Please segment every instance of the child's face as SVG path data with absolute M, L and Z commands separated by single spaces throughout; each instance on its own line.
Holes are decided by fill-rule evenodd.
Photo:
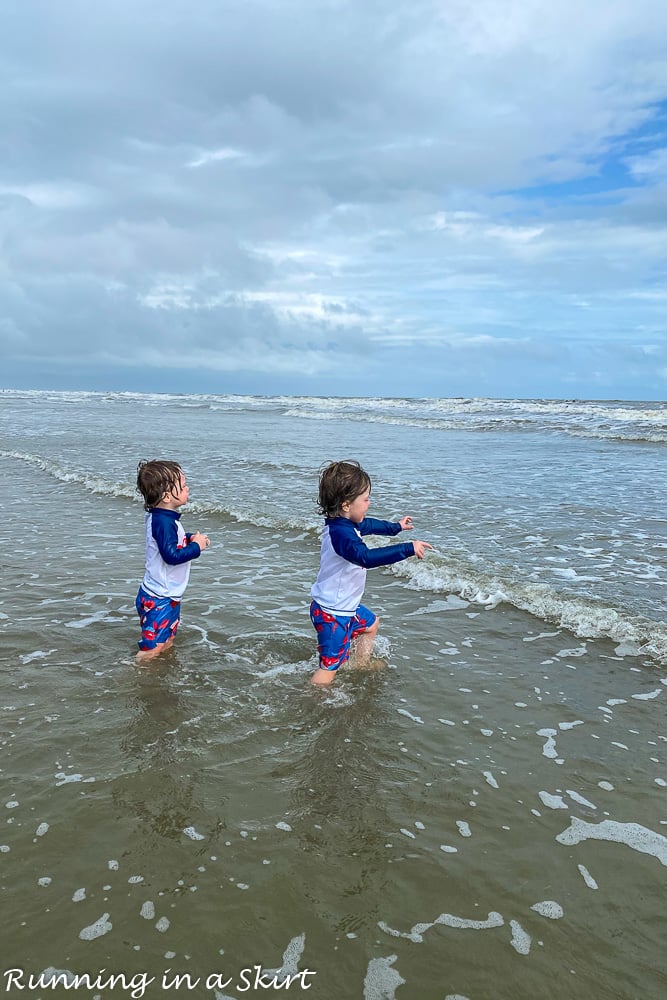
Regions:
M 352 501 L 342 505 L 342 515 L 355 523 L 359 523 L 365 518 L 370 502 L 370 490 L 366 490 Z
M 165 494 L 162 500 L 162 505 L 168 509 L 175 510 L 187 503 L 189 495 L 189 488 L 187 484 L 185 476 L 181 474 L 178 483 L 171 492 Z

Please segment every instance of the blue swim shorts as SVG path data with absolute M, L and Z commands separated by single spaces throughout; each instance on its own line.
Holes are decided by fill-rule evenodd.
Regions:
M 159 598 L 151 595 L 140 586 L 135 604 L 141 622 L 142 637 L 138 644 L 140 650 L 146 650 L 153 649 L 174 637 L 178 628 L 180 620 L 180 601 L 168 598 Z
M 376 615 L 363 605 L 359 605 L 356 614 L 349 616 L 335 616 L 321 608 L 317 602 L 312 601 L 310 608 L 310 618 L 317 633 L 320 668 L 329 671 L 335 671 L 349 658 L 351 641 L 371 627 L 376 620 Z

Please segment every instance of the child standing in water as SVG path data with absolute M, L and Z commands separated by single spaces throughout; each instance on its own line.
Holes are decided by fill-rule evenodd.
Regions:
M 361 666 L 368 662 L 379 623 L 375 614 L 360 603 L 364 591 L 367 568 L 392 564 L 413 556 L 422 559 L 426 550 L 433 547 L 424 541 L 401 543 L 370 550 L 362 539 L 363 535 L 394 535 L 413 528 L 411 516 L 405 516 L 395 523 L 366 517 L 370 501 L 371 479 L 357 461 L 331 462 L 320 474 L 318 506 L 326 521 L 322 539 L 320 572 L 311 590 L 310 616 L 318 636 L 319 667 L 311 679 L 314 685 L 327 685 L 333 682 L 338 668 L 349 658 L 351 642 L 363 635 L 356 648 L 357 663 Z
M 167 460 L 140 461 L 137 471 L 137 489 L 144 498 L 146 537 L 146 571 L 136 599 L 136 606 L 143 632 L 136 661 L 141 662 L 157 656 L 172 645 L 180 620 L 180 602 L 189 580 L 191 560 L 196 559 L 210 543 L 207 535 L 198 532 L 186 533 L 181 525 L 179 508 L 188 502 L 189 490 L 181 466 L 175 462 Z

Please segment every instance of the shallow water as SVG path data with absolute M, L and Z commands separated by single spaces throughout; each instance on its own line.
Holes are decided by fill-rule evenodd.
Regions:
M 383 619 L 377 650 L 388 666 L 376 672 L 342 671 L 332 691 L 314 691 L 307 682 L 316 662 L 307 605 L 319 553 L 311 498 L 324 445 L 305 430 L 325 423 L 259 408 L 232 412 L 192 407 L 181 420 L 176 402 L 52 398 L 3 399 L 6 421 L 0 461 L 5 581 L 0 606 L 0 695 L 4 824 L 0 839 L 0 883 L 3 893 L 3 969 L 150 974 L 145 996 L 158 996 L 164 970 L 191 975 L 172 995 L 208 996 L 275 995 L 273 987 L 250 989 L 244 968 L 316 973 L 280 992 L 315 997 L 406 998 L 663 997 L 667 983 L 664 949 L 667 789 L 664 665 L 650 649 L 655 627 L 646 623 L 643 653 L 634 638 L 583 636 L 504 601 L 446 585 L 452 563 L 426 560 L 407 576 L 388 570 L 369 573 L 366 601 Z M 451 529 L 479 584 L 493 577 L 505 588 L 526 586 L 537 564 L 525 531 L 560 540 L 571 568 L 578 538 L 598 532 L 608 511 L 617 511 L 608 543 L 596 533 L 606 604 L 597 584 L 572 581 L 570 593 L 541 572 L 537 581 L 562 608 L 571 592 L 579 610 L 604 604 L 624 621 L 660 622 L 659 585 L 665 579 L 657 501 L 635 512 L 621 503 L 633 482 L 654 483 L 661 445 L 646 442 L 623 461 L 597 496 L 582 468 L 592 468 L 591 441 L 564 435 L 551 442 L 552 461 L 573 474 L 559 479 L 553 464 L 524 476 L 546 439 L 537 432 L 504 438 L 502 463 L 490 432 L 443 431 L 374 423 L 360 437 L 354 420 L 327 420 L 326 454 L 358 454 L 374 476 L 374 515 L 413 513 L 422 536 L 448 547 Z M 183 523 L 209 532 L 214 546 L 194 565 L 175 649 L 149 669 L 137 670 L 132 654 L 138 633 L 133 603 L 143 564 L 143 516 L 131 493 L 135 461 L 152 454 L 173 419 L 173 457 L 183 457 L 194 497 Z M 72 991 L 79 996 L 131 995 L 119 985 Z M 406 452 L 403 435 L 422 437 L 421 453 Z M 514 522 L 517 552 L 492 541 L 505 539 Z M 456 471 L 444 476 L 440 452 Z M 615 439 L 605 449 L 631 447 Z

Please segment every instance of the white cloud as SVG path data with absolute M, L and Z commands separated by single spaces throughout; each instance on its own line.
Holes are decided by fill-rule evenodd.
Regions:
M 225 147 L 220 149 L 208 150 L 202 150 L 192 159 L 188 161 L 187 166 L 193 168 L 198 168 L 208 164 L 222 161 L 243 159 L 245 155 L 241 150 Z
M 653 182 L 662 182 L 667 181 L 667 148 L 662 148 L 642 156 L 628 158 L 627 163 L 630 171 L 634 177 L 641 180 L 645 179 L 649 179 Z
M 36 207 L 48 210 L 61 211 L 85 207 L 93 202 L 96 196 L 94 190 L 83 185 L 79 185 L 54 181 L 20 184 L 4 183 L 0 179 L 0 200 L 4 196 L 15 196 L 26 200 Z

